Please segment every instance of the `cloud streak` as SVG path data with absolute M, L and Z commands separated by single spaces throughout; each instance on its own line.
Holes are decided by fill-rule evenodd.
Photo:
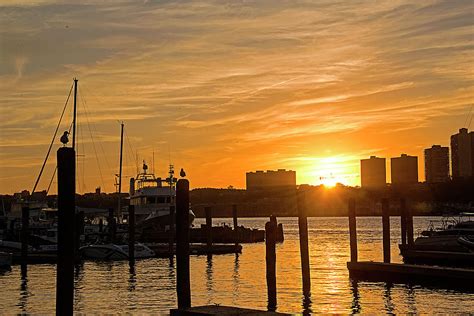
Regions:
M 379 154 L 390 155 L 418 148 L 416 154 L 433 143 L 447 144 L 449 135 L 460 127 L 473 99 L 473 39 L 474 3 L 467 1 L 432 1 L 416 3 L 404 0 L 368 2 L 300 1 L 294 2 L 265 0 L 256 2 L 215 1 L 97 1 L 77 2 L 53 1 L 10 1 L 0 4 L 0 43 L 2 50 L 0 61 L 0 144 L 2 151 L 0 162 L 6 173 L 0 184 L 0 192 L 25 188 L 24 178 L 11 186 L 11 175 L 36 173 L 33 164 L 25 164 L 24 159 L 36 161 L 41 155 L 41 144 L 48 143 L 72 77 L 80 77 L 80 109 L 84 100 L 88 110 L 90 123 L 96 126 L 109 160 L 116 161 L 117 120 L 125 120 L 127 131 L 148 157 L 156 144 L 163 165 L 168 164 L 167 151 L 171 150 L 176 164 L 186 166 L 192 176 L 193 186 L 244 186 L 244 171 L 284 167 L 310 172 L 310 167 L 291 157 L 349 156 L 356 160 L 372 148 L 386 148 Z M 87 169 L 86 180 L 92 184 L 98 181 L 96 166 Z M 110 182 L 104 189 L 113 191 L 113 171 L 110 169 Z M 209 177 L 213 170 L 221 170 L 222 177 Z M 354 174 L 353 166 L 348 166 L 347 173 Z M 9 164 L 19 167 L 6 170 Z

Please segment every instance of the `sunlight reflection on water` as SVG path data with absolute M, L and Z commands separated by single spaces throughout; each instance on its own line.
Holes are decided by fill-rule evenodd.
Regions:
M 285 228 L 285 243 L 277 245 L 277 269 L 278 311 L 285 312 L 346 313 L 367 313 L 371 314 L 390 313 L 468 313 L 474 311 L 474 294 L 438 289 L 431 289 L 415 286 L 369 282 L 351 282 L 346 267 L 349 256 L 348 227 L 346 218 L 309 218 L 309 231 L 312 296 L 305 299 L 302 294 L 297 220 L 293 218 L 278 218 Z M 167 259 L 148 259 L 138 261 L 131 271 L 127 262 L 84 262 L 76 268 L 75 311 L 90 313 L 128 313 L 166 313 L 176 305 L 175 282 L 175 263 Z M 266 309 L 265 252 L 264 243 L 244 245 L 242 255 L 196 256 L 191 257 L 192 305 L 217 304 Z M 19 266 L 13 266 L 12 271 L 0 273 L 0 311 L 8 313 L 53 313 L 55 306 L 55 265 L 30 265 L 26 279 L 22 280 Z M 382 260 L 381 218 L 358 218 L 358 240 L 360 260 Z M 391 218 L 392 239 L 392 261 L 401 262 L 397 246 L 399 239 L 399 218 Z M 239 224 L 249 227 L 263 228 L 266 219 L 239 219 Z M 430 218 L 415 218 L 415 230 L 419 231 L 427 226 Z M 214 223 L 231 223 L 231 219 L 215 219 Z M 203 223 L 203 219 L 198 219 L 197 224 Z

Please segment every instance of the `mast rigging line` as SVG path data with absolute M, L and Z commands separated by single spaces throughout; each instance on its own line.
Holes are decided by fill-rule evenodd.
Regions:
M 59 121 L 53 136 L 44 161 L 31 193 L 32 194 L 34 193 L 36 189 L 43 172 L 53 145 L 63 117 L 69 100 L 71 95 L 72 90 L 74 86 L 74 82 L 70 87 L 69 93 L 63 108 Z
M 102 172 L 100 162 L 98 156 L 94 139 L 91 128 L 91 123 L 89 119 L 89 114 L 86 106 L 86 102 L 84 98 L 82 96 L 81 101 L 84 111 L 87 125 L 92 143 L 92 145 L 96 160 L 98 168 L 102 186 L 105 190 L 105 183 Z M 80 94 L 83 95 L 83 93 Z

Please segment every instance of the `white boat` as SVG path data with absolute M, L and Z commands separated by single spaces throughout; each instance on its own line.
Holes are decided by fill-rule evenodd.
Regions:
M 165 179 L 157 177 L 152 173 L 147 173 L 148 167 L 144 162 L 143 167 L 143 172 L 138 174 L 136 178 L 130 179 L 130 205 L 134 205 L 135 209 L 135 216 L 137 229 L 142 230 L 167 231 L 170 227 L 170 213 L 171 208 L 175 208 L 176 186 L 177 178 L 174 177 L 174 167 L 170 164 L 169 172 L 169 176 Z M 189 214 L 189 221 L 191 226 L 195 217 L 194 213 L 190 209 Z
M 12 264 L 12 253 L 0 252 L 0 270 L 10 269 Z
M 101 260 L 126 260 L 129 258 L 128 253 L 128 245 L 106 244 L 91 244 L 93 245 L 84 246 L 79 249 L 81 254 L 83 258 Z M 135 259 L 146 258 L 150 258 L 155 256 L 155 252 L 149 248 L 145 245 L 140 243 L 135 243 Z

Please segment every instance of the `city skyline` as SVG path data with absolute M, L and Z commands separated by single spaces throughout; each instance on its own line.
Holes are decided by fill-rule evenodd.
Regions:
M 114 192 L 114 178 L 118 168 L 120 121 L 124 121 L 127 137 L 124 169 L 125 181 L 136 174 L 136 159 L 133 149 L 138 151 L 140 165 L 143 158 L 161 176 L 167 175 L 168 163 L 185 169 L 192 187 L 245 187 L 245 173 L 253 170 L 295 169 L 298 184 L 341 183 L 360 186 L 360 159 L 371 157 L 396 157 L 402 153 L 417 156 L 419 180 L 424 181 L 423 150 L 434 144 L 450 146 L 449 136 L 471 123 L 473 95 L 472 72 L 473 2 L 390 2 L 364 3 L 301 2 L 293 4 L 279 1 L 247 3 L 201 1 L 192 3 L 168 2 L 113 2 L 74 4 L 50 0 L 32 2 L 19 0 L 0 3 L 2 57 L 0 61 L 0 192 L 6 194 L 32 188 L 44 158 L 73 77 L 79 78 L 79 143 L 78 192 L 91 192 L 99 186 L 106 192 Z M 46 189 L 53 172 L 56 149 L 61 145 L 58 138 L 38 190 Z M 95 156 L 88 128 L 93 130 L 99 158 Z M 390 169 L 388 165 L 386 180 L 390 183 Z

